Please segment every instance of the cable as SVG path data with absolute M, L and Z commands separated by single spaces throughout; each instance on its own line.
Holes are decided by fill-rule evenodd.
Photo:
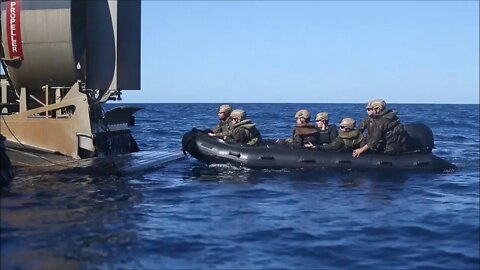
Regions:
M 56 162 L 44 157 L 37 155 L 33 153 L 29 153 L 35 157 L 42 159 L 54 165 L 55 165 L 68 168 L 76 168 L 71 166 L 70 166 Z M 19 139 L 17 138 L 8 125 L 3 115 L 4 114 L 0 114 L 2 119 L 5 124 L 5 125 L 9 131 L 18 143 L 20 145 L 26 149 L 27 151 L 28 149 L 29 148 L 22 143 L 21 143 Z M 38 167 L 41 165 L 30 165 L 27 167 Z

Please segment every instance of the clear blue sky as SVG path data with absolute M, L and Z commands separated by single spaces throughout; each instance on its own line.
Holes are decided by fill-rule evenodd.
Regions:
M 304 102 L 327 103 L 362 103 L 373 98 L 383 98 L 392 103 L 479 103 L 479 3 L 475 1 L 345 1 L 336 2 L 316 1 L 295 2 L 216 1 L 143 1 L 142 6 L 142 92 L 124 92 L 124 102 Z
M 372 98 L 384 98 L 390 103 L 479 103 L 479 1 L 311 1 L 299 2 L 278 1 L 142 1 L 142 91 L 124 91 L 123 102 L 296 102 L 329 103 L 363 103 Z

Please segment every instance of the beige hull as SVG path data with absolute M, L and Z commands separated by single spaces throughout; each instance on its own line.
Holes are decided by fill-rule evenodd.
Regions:
M 89 114 L 89 108 L 86 95 L 79 92 L 78 84 L 75 84 L 60 102 L 53 104 L 47 104 L 38 108 L 26 110 L 27 96 L 25 88 L 21 90 L 20 99 L 20 112 L 13 114 L 1 116 L 0 131 L 8 140 L 16 143 L 58 153 L 75 158 L 80 158 L 79 153 L 79 145 L 90 151 L 95 151 L 93 143 Z
M 47 156 L 53 153 L 52 158 L 62 157 L 62 161 L 85 159 L 130 153 L 139 150 L 129 128 L 133 123 L 133 113 L 139 108 L 119 108 L 105 113 L 102 108 L 103 104 L 110 100 L 120 100 L 121 90 L 140 89 L 140 22 L 141 6 L 140 1 L 119 1 L 113 0 L 91 1 L 35 1 L 9 0 L 0 2 L 0 63 L 6 75 L 1 75 L 0 116 L 0 132 L 10 144 L 19 146 L 8 153 L 16 164 L 22 163 L 33 165 L 36 155 L 40 156 L 42 161 L 51 160 Z

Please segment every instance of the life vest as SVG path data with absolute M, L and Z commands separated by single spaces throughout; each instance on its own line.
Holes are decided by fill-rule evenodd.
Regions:
M 354 148 L 360 145 L 364 138 L 363 135 L 359 129 L 355 129 L 350 131 L 346 131 L 340 130 L 338 134 L 338 135 L 342 140 L 344 144 L 346 149 Z
M 233 126 L 233 129 L 242 129 L 245 131 L 247 140 L 249 140 L 245 143 L 252 146 L 257 144 L 261 139 L 261 135 L 256 126 L 249 118 L 238 123 Z

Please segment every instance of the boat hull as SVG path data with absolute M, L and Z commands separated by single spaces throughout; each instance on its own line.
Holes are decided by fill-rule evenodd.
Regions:
M 252 168 L 261 169 L 306 168 L 370 170 L 408 170 L 431 171 L 444 171 L 455 170 L 456 166 L 443 159 L 438 157 L 431 153 L 412 153 L 397 155 L 391 155 L 366 153 L 357 158 L 353 157 L 351 152 L 326 152 L 300 147 L 294 147 L 290 145 L 285 145 L 277 144 L 272 141 L 268 141 L 264 144 L 254 147 L 237 144 L 229 144 L 220 139 L 209 136 L 200 130 L 196 129 L 192 129 L 183 136 L 182 141 L 182 145 L 184 150 L 197 159 L 207 164 L 218 163 L 227 163 Z

